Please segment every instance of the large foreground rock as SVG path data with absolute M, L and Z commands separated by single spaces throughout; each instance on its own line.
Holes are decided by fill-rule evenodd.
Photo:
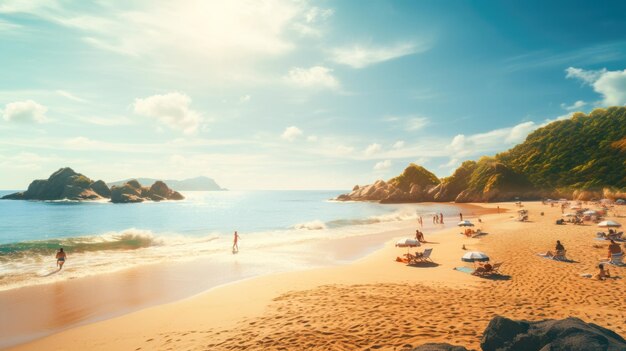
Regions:
M 429 343 L 422 345 L 415 348 L 411 351 L 470 351 L 464 347 L 460 346 L 457 346 L 445 343 Z
M 42 200 L 59 200 L 63 199 L 76 200 L 92 200 L 108 198 L 107 194 L 109 190 L 105 183 L 102 180 L 94 182 L 89 178 L 67 167 L 60 169 L 52 174 L 48 179 L 42 180 L 34 180 L 25 192 L 20 192 L 4 196 L 3 199 Z
M 483 335 L 481 342 L 482 351 L 502 351 L 525 350 L 552 351 L 626 351 L 626 342 L 622 337 L 610 330 L 591 323 L 586 323 L 579 319 L 571 317 L 561 320 L 548 320 L 535 322 L 521 321 L 516 321 L 499 316 L 495 316 L 490 322 Z

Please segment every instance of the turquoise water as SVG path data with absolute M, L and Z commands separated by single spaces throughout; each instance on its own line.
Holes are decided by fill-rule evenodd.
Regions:
M 443 212 L 446 217 L 459 215 L 455 206 L 426 204 L 396 205 L 384 205 L 367 202 L 342 202 L 328 201 L 343 191 L 222 191 L 218 192 L 186 192 L 184 201 L 149 202 L 134 204 L 114 204 L 106 202 L 34 201 L 0 200 L 0 290 L 51 280 L 42 278 L 50 274 L 51 259 L 58 248 L 63 247 L 71 258 L 72 265 L 57 279 L 78 277 L 82 275 L 113 271 L 136 265 L 172 260 L 183 260 L 198 257 L 211 257 L 230 249 L 233 231 L 237 230 L 242 238 L 240 245 L 250 252 L 313 241 L 371 234 L 389 227 L 390 223 L 398 223 L 424 215 L 427 222 L 432 212 Z

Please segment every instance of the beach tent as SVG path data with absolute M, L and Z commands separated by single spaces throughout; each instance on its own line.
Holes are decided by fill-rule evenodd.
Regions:
M 621 227 L 621 224 L 617 222 L 610 220 L 605 220 L 607 221 L 603 221 L 598 224 L 598 227 L 603 227 L 607 228 L 612 227 Z
M 484 253 L 479 251 L 472 251 L 465 253 L 462 257 L 462 261 L 467 262 L 480 262 L 489 261 L 489 257 Z
M 463 220 L 458 223 L 458 226 L 473 226 L 475 225 L 468 220 Z

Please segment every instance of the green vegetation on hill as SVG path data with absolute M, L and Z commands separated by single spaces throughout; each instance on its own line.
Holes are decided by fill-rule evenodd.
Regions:
M 402 174 L 388 181 L 392 184 L 403 191 L 409 191 L 413 185 L 417 185 L 421 187 L 424 187 L 436 185 L 440 183 L 440 180 L 432 173 L 421 166 L 411 163 L 403 172 Z
M 626 107 L 611 107 L 606 109 L 596 109 L 588 115 L 579 112 L 569 119 L 553 122 L 531 133 L 524 142 L 503 153 L 496 155 L 497 160 L 507 165 L 515 171 L 526 176 L 535 186 L 544 189 L 583 189 L 598 190 L 606 187 L 617 188 L 626 188 L 626 155 L 623 151 L 626 147 Z

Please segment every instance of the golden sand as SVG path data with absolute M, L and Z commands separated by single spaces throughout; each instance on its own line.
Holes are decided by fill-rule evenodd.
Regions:
M 427 247 L 433 247 L 432 258 L 438 265 L 407 266 L 393 260 L 407 250 L 395 248 L 390 241 L 384 248 L 365 258 L 345 266 L 264 276 L 216 288 L 186 300 L 147 309 L 120 317 L 68 330 L 15 348 L 19 350 L 272 350 L 402 350 L 429 342 L 447 342 L 478 350 L 481 335 L 491 318 L 498 314 L 515 319 L 538 320 L 574 316 L 610 329 L 626 336 L 626 279 L 595 280 L 581 277 L 580 273 L 596 273 L 599 259 L 606 256 L 608 243 L 594 240 L 596 225 L 554 225 L 555 220 L 561 216 L 561 209 L 537 203 L 524 203 L 530 215 L 530 222 L 515 221 L 517 207 L 510 203 L 484 205 L 506 209 L 510 212 L 483 216 L 482 230 L 489 234 L 476 239 L 465 238 L 456 227 L 431 236 L 426 229 Z M 481 278 L 453 270 L 455 266 L 469 265 L 461 262 L 463 244 L 467 249 L 484 251 L 496 262 L 501 260 L 503 277 L 496 279 Z M 536 253 L 554 250 L 555 240 L 562 240 L 573 263 L 560 262 L 538 257 Z M 612 274 L 626 278 L 626 268 L 609 266 Z M 411 227 L 398 232 L 398 238 Z

